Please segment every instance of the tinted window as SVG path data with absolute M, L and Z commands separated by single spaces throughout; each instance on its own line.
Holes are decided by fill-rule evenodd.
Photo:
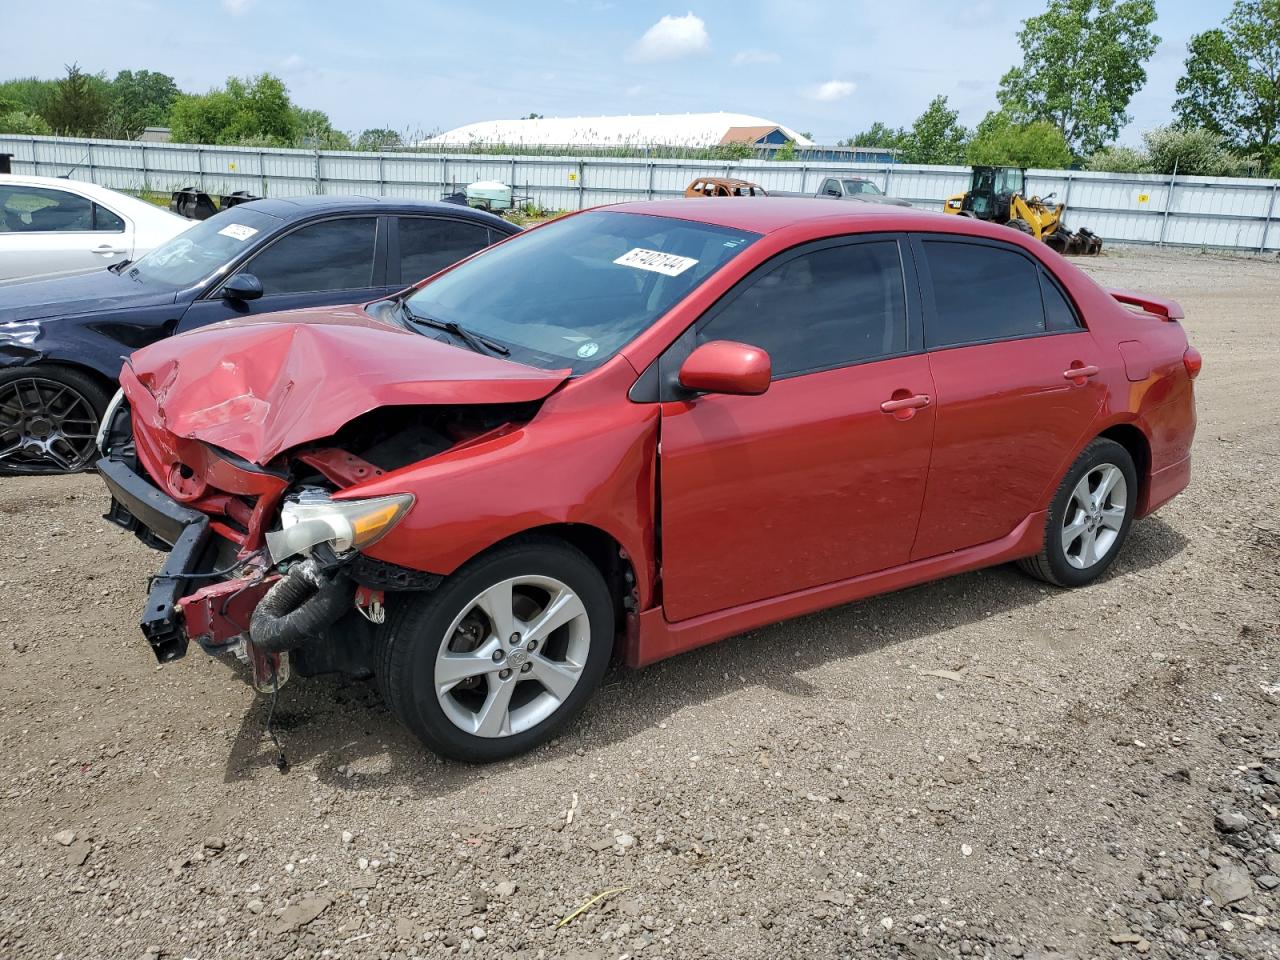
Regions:
M 419 289 L 405 301 L 412 312 L 443 321 L 454 321 L 511 349 L 512 359 L 550 369 L 571 368 L 579 374 L 604 362 L 758 238 L 758 234 L 680 219 L 609 211 L 596 211 L 565 217 L 489 249 Z M 425 335 L 447 337 L 425 327 Z
M 265 295 L 364 288 L 372 285 L 376 223 L 375 218 L 348 218 L 311 224 L 286 235 L 253 258 L 245 269 L 260 280 Z
M 775 378 L 904 352 L 906 341 L 906 315 L 901 261 L 896 241 L 847 244 L 818 250 L 788 259 L 748 280 L 739 293 L 698 329 L 698 342 L 720 339 L 740 341 L 763 348 L 771 357 Z
M 923 241 L 933 285 L 935 315 L 926 326 L 926 346 L 937 347 L 1033 335 L 1045 332 L 1045 317 L 1041 297 L 1037 266 L 1026 257 L 1009 249 L 963 242 Z
M 448 219 L 402 217 L 399 222 L 400 278 L 403 283 L 415 283 L 464 258 L 488 245 L 488 231 L 485 226 Z
M 101 205 L 94 204 L 94 230 L 102 232 L 123 232 L 126 227 L 119 216 Z
M 85 198 L 60 190 L 0 184 L 0 209 L 3 215 L 0 221 L 0 229 L 9 232 L 86 232 L 92 230 L 93 204 Z
M 1053 281 L 1041 270 L 1040 277 L 1046 320 L 1046 329 L 1051 332 L 1061 332 L 1079 329 L 1080 325 L 1073 309 L 1054 281 Z

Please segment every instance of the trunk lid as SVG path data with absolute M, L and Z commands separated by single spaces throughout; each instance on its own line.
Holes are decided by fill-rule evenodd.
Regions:
M 122 381 L 132 404 L 149 408 L 145 418 L 179 438 L 199 440 L 263 466 L 285 450 L 332 435 L 347 422 L 380 406 L 528 403 L 546 397 L 568 378 L 569 371 L 546 371 L 460 348 L 371 317 L 359 305 L 289 312 L 219 324 L 152 344 L 131 356 Z M 139 384 L 149 396 L 135 397 Z

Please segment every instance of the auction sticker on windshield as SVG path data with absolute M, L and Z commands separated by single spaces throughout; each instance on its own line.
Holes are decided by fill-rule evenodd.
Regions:
M 219 230 L 218 233 L 241 241 L 247 240 L 256 234 L 259 230 L 245 225 L 233 223 Z
M 659 273 L 669 276 L 678 276 L 700 261 L 695 259 L 643 248 L 634 248 L 612 262 L 616 264 Z

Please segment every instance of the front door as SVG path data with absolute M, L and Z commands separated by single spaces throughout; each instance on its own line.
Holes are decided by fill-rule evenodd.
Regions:
M 334 304 L 362 303 L 395 291 L 386 284 L 385 240 L 379 241 L 379 232 L 385 232 L 386 217 L 341 217 L 307 224 L 274 240 L 234 271 L 253 274 L 261 283 L 264 293 L 259 299 L 246 301 L 223 298 L 218 284 L 190 307 L 179 325 L 178 333 L 219 321 L 277 311 Z
M 920 351 L 915 282 L 906 283 L 905 250 L 897 238 L 880 236 L 808 244 L 772 259 L 742 281 L 704 317 L 673 351 L 691 348 L 688 341 L 735 340 L 763 348 L 772 357 L 773 380 L 767 393 L 756 397 L 709 395 L 663 401 L 660 441 L 661 551 L 664 606 L 668 620 L 679 621 L 906 563 L 916 531 L 930 455 L 934 413 L 928 360 Z
M 913 559 L 921 559 L 1003 538 L 1032 513 L 1046 508 L 1055 487 L 1105 399 L 1106 387 L 1096 379 L 1101 353 L 1060 287 L 1035 260 L 1012 245 L 969 238 L 928 237 L 915 240 L 924 285 L 926 344 L 937 397 L 937 422 L 928 484 Z

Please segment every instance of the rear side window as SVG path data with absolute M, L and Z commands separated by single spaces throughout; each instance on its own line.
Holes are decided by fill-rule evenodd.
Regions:
M 415 283 L 489 245 L 489 230 L 482 225 L 440 218 L 402 217 L 399 222 L 400 280 L 405 283 Z
M 365 288 L 372 285 L 376 229 L 376 218 L 350 218 L 320 222 L 303 227 L 283 237 L 252 259 L 246 269 L 260 280 L 265 295 Z
M 935 348 L 1036 335 L 1046 332 L 1045 309 L 1040 286 L 1039 270 L 1031 260 L 1015 251 L 994 246 L 962 242 L 925 240 L 923 244 L 933 285 L 934 314 L 926 325 L 926 347 Z
M 851 364 L 906 351 L 906 312 L 901 258 L 896 241 L 877 241 L 822 248 L 790 258 L 748 279 L 739 293 L 699 328 L 698 341 L 735 340 L 763 348 L 770 356 L 775 378 Z
M 1079 329 L 1081 325 L 1072 307 L 1056 284 L 1042 269 L 1040 279 L 1046 322 L 1046 329 L 1050 332 L 1064 332 Z
M 122 232 L 126 229 L 123 220 L 113 212 L 99 204 L 94 204 L 94 230 L 100 232 Z

